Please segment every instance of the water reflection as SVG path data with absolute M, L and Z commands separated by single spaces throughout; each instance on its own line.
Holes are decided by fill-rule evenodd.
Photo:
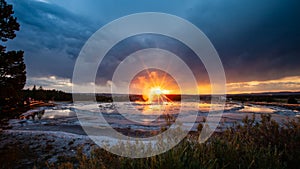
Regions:
M 44 111 L 46 112 L 43 114 L 42 119 L 53 119 L 57 118 L 70 117 L 76 116 L 76 113 L 75 112 L 70 110 L 71 109 L 63 109 L 57 110 L 49 109 Z
M 93 103 L 82 103 L 74 105 L 68 105 L 47 109 L 38 117 L 44 124 L 49 123 L 54 123 L 58 125 L 63 124 L 68 124 L 79 125 L 75 111 L 81 111 L 79 115 L 89 114 L 88 119 L 89 117 L 88 123 L 82 124 L 88 126 L 107 127 L 107 123 L 111 126 L 117 128 L 128 128 L 138 130 L 160 130 L 162 127 L 169 126 L 173 123 L 180 111 L 182 111 L 183 117 L 179 120 L 183 122 L 182 126 L 194 126 L 192 130 L 197 130 L 197 125 L 204 122 L 212 105 L 209 103 L 186 102 L 186 103 L 175 102 L 166 104 L 159 104 L 155 105 L 138 103 L 134 104 L 123 102 L 117 103 L 101 103 L 97 104 Z M 235 102 L 230 102 L 226 104 L 221 123 L 226 127 L 240 121 L 247 116 L 252 117 L 253 113 L 258 121 L 260 118 L 260 114 L 265 113 L 272 114 L 272 118 L 279 122 L 288 117 L 294 118 L 300 114 L 297 112 L 279 107 L 275 107 L 256 105 L 251 104 L 243 106 L 241 103 Z M 198 117 L 195 119 L 192 112 L 196 111 L 198 112 Z M 104 117 L 106 122 L 98 120 L 100 115 Z M 118 108 L 122 108 L 122 114 L 118 112 Z M 211 123 L 219 123 L 217 120 Z M 194 124 L 195 120 L 197 124 Z
M 265 106 L 251 105 L 247 105 L 242 109 L 238 111 L 241 112 L 245 112 L 260 113 L 269 113 L 267 114 L 271 113 L 273 113 L 276 111 L 273 109 Z

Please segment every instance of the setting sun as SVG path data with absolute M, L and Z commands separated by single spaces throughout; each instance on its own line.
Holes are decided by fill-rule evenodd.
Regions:
M 163 71 L 155 69 L 156 70 L 150 70 L 148 69 L 137 74 L 133 80 L 131 82 L 130 89 L 130 93 L 133 94 L 141 94 L 144 101 L 148 102 L 149 103 L 160 103 L 173 101 L 168 97 L 168 95 L 179 94 L 181 93 L 178 85 L 176 81 L 167 73 Z
M 150 90 L 148 94 L 143 94 L 143 98 L 147 98 L 148 102 L 150 102 L 151 103 L 156 101 L 157 102 L 165 102 L 170 100 L 164 95 L 169 94 L 170 94 L 170 91 L 168 90 L 163 89 L 160 87 L 152 87 L 154 88 L 150 88 Z
M 154 87 L 156 88 L 151 88 L 150 90 L 150 94 L 153 95 L 170 94 L 169 93 L 171 92 L 168 90 L 161 89 L 161 87 Z

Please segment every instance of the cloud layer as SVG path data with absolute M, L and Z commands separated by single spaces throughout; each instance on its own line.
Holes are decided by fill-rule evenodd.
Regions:
M 84 0 L 9 0 L 14 6 L 15 13 L 21 25 L 21 31 L 17 33 L 17 38 L 7 44 L 8 49 L 21 49 L 25 51 L 25 61 L 27 66 L 28 80 L 27 85 L 46 85 L 42 77 L 54 77 L 71 81 L 74 64 L 81 48 L 89 37 L 98 29 L 105 24 L 124 15 L 140 12 L 163 12 L 173 14 L 186 19 L 193 23 L 205 33 L 212 42 L 219 54 L 224 65 L 229 84 L 241 84 L 253 81 L 268 81 L 284 78 L 292 84 L 294 79 L 284 77 L 294 77 L 300 75 L 300 45 L 300 13 L 298 9 L 300 2 L 291 0 L 281 1 L 282 0 L 264 1 L 255 0 L 251 1 L 230 0 L 224 1 L 215 0 L 191 1 L 186 2 L 177 0 L 171 2 L 165 1 L 128 0 L 122 1 L 106 0 L 100 1 Z M 193 70 L 197 78 L 203 81 L 203 83 L 208 83 L 203 67 L 193 54 L 181 44 L 173 40 L 147 35 L 126 40 L 128 43 L 121 44 L 109 53 L 100 70 L 97 81 L 104 81 L 100 83 L 105 87 L 113 72 L 113 68 L 127 55 L 136 50 L 149 47 L 155 47 L 167 49 L 181 56 Z M 297 90 L 300 86 L 294 86 L 293 90 Z M 285 88 L 278 86 L 280 90 Z

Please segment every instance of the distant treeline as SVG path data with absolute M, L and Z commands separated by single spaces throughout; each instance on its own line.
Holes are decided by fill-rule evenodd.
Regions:
M 0 98 L 0 121 L 2 120 L 1 119 L 16 118 L 22 113 L 30 109 L 31 109 L 30 104 L 33 100 L 40 101 L 48 102 L 49 101 L 72 101 L 72 94 L 63 92 L 64 91 L 52 90 L 44 90 L 41 86 L 37 89 L 35 85 L 32 89 L 21 90 L 19 93 L 18 98 L 12 97 L 8 97 L 1 99 Z
M 111 95 L 113 94 L 99 94 L 93 95 L 95 94 L 80 93 L 76 93 L 78 94 L 74 94 L 76 100 L 79 101 L 91 101 L 96 99 L 97 102 L 111 102 L 115 101 L 120 102 L 127 101 L 129 100 L 133 102 L 138 101 L 147 101 L 143 99 L 142 95 L 135 95 L 133 94 L 129 95 L 121 94 L 117 94 L 113 96 Z M 181 101 L 181 95 L 173 95 L 169 94 L 171 95 L 166 95 L 170 100 L 175 101 Z
M 52 90 L 45 90 L 41 85 L 37 90 L 35 85 L 32 89 L 23 90 L 23 95 L 24 101 L 28 100 L 29 99 L 45 101 L 72 101 L 72 94 L 63 92 L 64 91 Z
M 249 101 L 258 102 L 276 102 L 289 103 L 294 104 L 300 102 L 300 93 L 286 92 L 280 93 L 271 93 L 249 94 L 241 94 L 227 95 L 227 99 L 245 102 Z M 32 89 L 23 90 L 23 96 L 25 99 L 30 98 L 36 100 L 50 101 L 48 100 L 56 101 L 72 101 L 72 94 L 61 91 L 55 90 L 45 90 L 41 86 L 37 89 L 35 85 Z M 91 98 L 99 102 L 127 101 L 129 100 L 134 102 L 135 101 L 145 101 L 141 95 L 136 94 L 136 95 L 132 94 L 128 96 L 124 94 L 115 94 L 113 98 L 111 94 L 100 94 L 78 93 L 74 95 L 76 100 L 85 101 L 89 101 Z M 165 96 L 172 101 L 176 101 L 187 100 L 191 99 L 192 100 L 199 99 L 203 101 L 210 101 L 212 96 L 208 95 L 182 95 L 170 94 Z
M 233 100 L 245 102 L 249 101 L 258 102 L 277 102 L 294 104 L 298 103 L 298 102 L 300 99 L 300 94 L 298 93 L 286 93 L 282 94 L 280 93 L 277 93 L 273 94 L 243 94 L 231 95 L 227 95 L 227 97 L 232 99 Z
M 172 94 L 168 94 L 164 96 L 169 99 L 171 100 L 169 101 L 181 101 L 181 95 Z M 130 101 L 148 101 L 144 99 L 142 95 L 130 95 L 129 97 Z

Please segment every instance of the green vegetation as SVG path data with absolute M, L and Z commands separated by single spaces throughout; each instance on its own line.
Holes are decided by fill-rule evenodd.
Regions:
M 111 94 L 96 94 L 96 100 L 99 102 L 110 102 L 114 101 L 112 100 L 121 102 L 123 101 L 127 101 L 129 100 L 133 102 L 138 101 L 147 101 L 143 99 L 142 95 L 137 95 L 139 94 L 134 95 L 134 94 L 127 96 L 129 95 L 118 95 L 113 98 Z M 171 100 L 174 101 L 179 101 L 181 100 L 181 96 L 179 95 L 172 95 L 170 94 L 165 96 Z M 84 100 L 84 94 L 82 94 L 82 100 Z
M 291 120 L 281 125 L 271 119 L 270 115 L 261 115 L 262 120 L 258 122 L 254 119 L 245 118 L 242 123 L 228 129 L 222 133 L 218 133 L 213 136 L 204 144 L 197 143 L 197 134 L 191 134 L 173 149 L 163 154 L 147 158 L 139 159 L 131 159 L 114 155 L 100 148 L 93 150 L 90 155 L 85 155 L 80 148 L 76 158 L 62 157 L 57 164 L 51 164 L 47 167 L 54 168 L 78 168 L 82 169 L 105 168 L 122 168 L 120 169 L 135 168 L 139 169 L 142 168 L 165 169 L 170 168 L 174 169 L 181 168 L 230 168 L 234 169 L 239 168 L 247 168 L 276 169 L 289 168 L 287 169 L 299 168 L 300 154 L 300 120 Z
M 26 99 L 30 98 L 35 100 L 46 101 L 46 102 L 51 100 L 52 101 L 72 101 L 72 94 L 63 92 L 64 91 L 52 90 L 46 90 L 41 86 L 37 89 L 36 90 L 36 86 L 35 86 L 30 90 L 31 89 L 23 90 L 23 95 L 25 100 Z
M 0 42 L 2 42 L 0 45 L 0 113 L 1 109 L 4 105 L 12 107 L 17 104 L 22 104 L 21 93 L 20 93 L 24 86 L 26 81 L 26 74 L 24 61 L 23 57 L 24 51 L 6 51 L 6 46 L 2 45 L 10 39 L 14 39 L 16 36 L 15 31 L 19 31 L 20 26 L 15 17 L 13 16 L 14 12 L 12 6 L 7 4 L 5 0 L 0 0 Z
M 288 104 L 297 104 L 299 102 L 293 97 L 289 97 L 287 101 Z
M 282 93 L 278 92 L 280 93 L 264 94 L 265 93 L 257 94 L 241 94 L 231 95 L 227 95 L 227 97 L 232 99 L 233 100 L 244 102 L 271 102 L 284 103 L 293 104 L 297 104 L 297 100 L 300 100 L 300 94 L 299 92 L 291 93 L 293 92 L 286 93 Z
M 12 117 L 20 112 L 16 112 L 16 110 L 23 109 L 23 103 L 22 90 L 25 84 L 26 80 L 26 70 L 25 72 L 26 67 L 23 56 L 25 52 L 21 51 L 6 51 L 6 46 L 3 45 L 9 40 L 13 40 L 16 36 L 15 32 L 20 30 L 20 26 L 18 22 L 17 23 L 17 18 L 13 16 L 14 13 L 12 5 L 7 4 L 6 0 L 0 0 L 0 121 L 1 126 L 3 118 Z
M 11 118 L 17 118 L 23 113 L 30 109 L 34 108 L 36 106 L 30 106 L 30 102 L 34 100 L 38 101 L 42 101 L 46 103 L 49 101 L 64 101 L 71 102 L 72 100 L 72 94 L 56 90 L 45 90 L 41 87 L 40 86 L 37 90 L 35 86 L 34 85 L 33 89 L 21 90 L 19 93 L 20 97 L 18 100 L 19 103 L 12 102 L 11 100 L 7 100 L 3 106 L 0 105 L 0 121 L 1 119 L 0 126 L 3 121 L 5 125 L 6 124 L 5 120 L 6 121 Z

